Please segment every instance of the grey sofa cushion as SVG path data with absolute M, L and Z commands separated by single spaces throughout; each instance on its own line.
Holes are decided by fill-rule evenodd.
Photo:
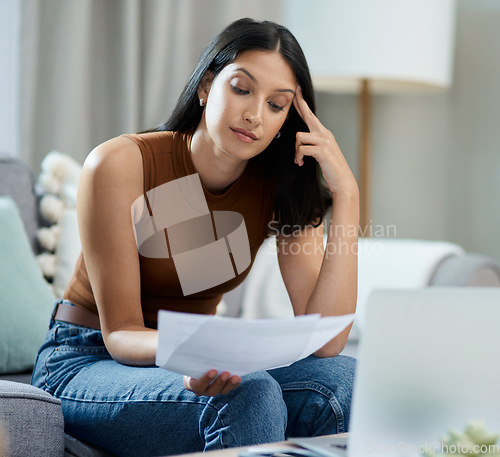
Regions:
M 31 385 L 0 380 L 0 421 L 7 437 L 7 456 L 12 457 L 39 456 L 64 457 L 64 423 L 60 401 L 47 393 Z
M 36 231 L 39 225 L 37 202 L 34 190 L 34 185 L 35 179 L 33 173 L 28 165 L 16 158 L 0 152 L 0 195 L 11 195 L 15 202 L 19 210 L 31 244 L 34 252 L 36 253 L 38 249 L 38 245 L 36 241 Z

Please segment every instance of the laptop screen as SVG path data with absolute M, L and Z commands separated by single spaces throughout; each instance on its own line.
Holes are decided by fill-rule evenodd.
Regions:
M 428 288 L 419 290 L 379 290 L 372 293 L 367 304 L 364 329 L 360 342 L 359 363 L 355 384 L 348 448 L 350 456 L 392 455 L 397 456 L 415 456 L 427 449 L 439 451 L 441 437 L 451 428 L 462 430 L 470 420 L 484 419 L 489 429 L 500 431 L 500 288 Z

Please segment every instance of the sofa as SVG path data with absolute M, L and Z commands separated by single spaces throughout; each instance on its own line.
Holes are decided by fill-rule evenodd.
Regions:
M 43 277 L 35 258 L 40 250 L 35 233 L 44 222 L 38 211 L 39 195 L 34 191 L 35 177 L 29 167 L 19 159 L 0 154 L 0 228 L 2 235 L 0 242 L 0 327 L 0 384 L 0 456 L 63 456 L 100 457 L 112 455 L 77 439 L 64 431 L 64 422 L 60 401 L 47 393 L 29 384 L 36 351 L 44 336 L 56 296 Z M 359 250 L 359 279 L 357 317 L 344 353 L 355 356 L 358 341 L 363 331 L 363 315 L 372 289 L 401 287 L 414 288 L 434 286 L 500 286 L 500 266 L 498 262 L 485 256 L 468 253 L 454 243 L 384 238 L 360 239 Z M 278 317 L 291 315 L 291 307 L 278 267 L 273 239 L 269 238 L 262 246 L 255 261 L 254 267 L 244 283 L 225 296 L 218 312 L 225 315 L 248 318 Z M 72 232 L 71 255 L 78 253 L 78 234 Z M 75 211 L 68 213 L 69 226 L 76 232 Z
M 36 236 L 38 228 L 46 223 L 39 214 L 38 207 L 40 197 L 35 192 L 35 177 L 29 166 L 22 161 L 5 154 L 0 154 L 0 369 L 0 457 L 24 457 L 28 456 L 45 457 L 77 456 L 82 457 L 103 457 L 111 455 L 71 436 L 64 431 L 64 421 L 60 401 L 42 390 L 30 385 L 30 373 L 36 354 L 47 330 L 55 300 L 52 290 L 44 279 L 35 255 L 41 253 Z

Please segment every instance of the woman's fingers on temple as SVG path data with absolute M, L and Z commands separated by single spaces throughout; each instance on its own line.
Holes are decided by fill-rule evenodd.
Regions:
M 315 146 L 311 145 L 300 145 L 296 150 L 295 159 L 295 163 L 296 163 L 300 166 L 304 164 L 303 160 L 305 156 L 309 156 L 316 157 L 318 150 L 319 149 Z
M 309 106 L 303 96 L 302 91 L 298 85 L 293 102 L 295 107 L 300 116 L 306 124 L 310 131 L 318 130 L 322 125 L 318 118 L 314 114 L 311 110 Z
M 304 119 L 301 108 L 299 104 L 298 99 L 299 95 L 298 94 L 299 90 L 297 89 L 295 96 L 293 99 L 293 104 L 300 117 L 304 120 Z
M 295 162 L 297 165 L 302 166 L 303 164 L 303 158 L 305 154 L 304 153 L 305 146 L 309 144 L 309 140 L 307 137 L 308 133 L 306 133 L 298 132 L 296 137 L 295 152 L 296 150 L 295 157 Z
M 317 140 L 311 133 L 307 132 L 297 132 L 296 137 L 296 148 L 297 148 L 302 145 L 310 145 L 314 144 Z
M 296 135 L 296 142 L 295 146 L 296 152 L 295 157 L 295 161 L 298 165 L 302 165 L 304 156 L 311 156 L 315 157 L 320 151 L 325 142 L 322 136 L 314 133 L 304 132 L 298 132 Z

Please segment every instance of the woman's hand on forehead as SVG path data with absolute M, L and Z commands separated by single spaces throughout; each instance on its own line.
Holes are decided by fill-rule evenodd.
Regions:
M 320 165 L 324 178 L 331 192 L 335 195 L 343 191 L 357 191 L 357 184 L 345 158 L 342 153 L 337 143 L 333 134 L 325 127 L 311 110 L 303 96 L 300 86 L 297 88 L 293 102 L 295 108 L 309 130 L 309 132 L 297 132 L 296 139 L 296 144 L 295 163 L 301 167 L 304 163 L 304 157 L 309 156 L 314 157 Z

